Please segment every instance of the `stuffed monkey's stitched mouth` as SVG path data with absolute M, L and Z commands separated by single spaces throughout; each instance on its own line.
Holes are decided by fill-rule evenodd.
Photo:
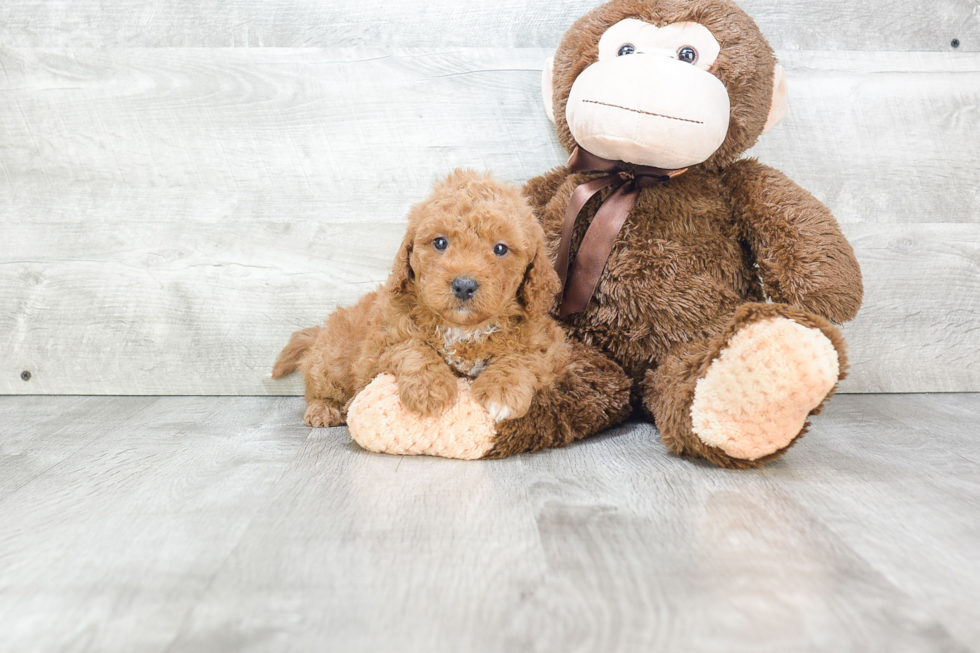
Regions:
M 701 121 L 681 118 L 660 114 L 634 109 L 613 104 L 590 100 L 582 100 L 583 103 L 590 103 L 613 108 L 617 108 L 628 111 L 667 119 L 698 124 L 705 124 Z

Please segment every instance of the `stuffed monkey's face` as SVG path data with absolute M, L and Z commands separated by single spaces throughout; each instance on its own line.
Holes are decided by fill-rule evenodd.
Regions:
M 660 28 L 636 19 L 625 19 L 606 31 L 599 43 L 598 60 L 579 75 L 572 86 L 566 107 L 566 121 L 574 138 L 587 151 L 604 158 L 671 169 L 688 167 L 705 161 L 722 145 L 728 132 L 730 107 L 727 89 L 719 79 L 707 71 L 720 53 L 719 44 L 708 29 L 696 22 L 676 23 Z
M 775 63 L 770 48 L 750 18 L 727 0 L 703 0 L 700 11 L 693 11 L 685 0 L 653 0 L 643 3 L 613 0 L 584 17 L 568 32 L 555 58 L 547 62 L 542 76 L 545 107 L 554 122 L 556 109 L 562 112 L 558 135 L 566 146 L 577 145 L 602 158 L 669 169 L 687 168 L 704 163 L 718 153 L 721 160 L 730 160 L 781 119 L 785 110 L 786 89 L 782 68 Z M 642 4 L 656 23 L 630 16 Z

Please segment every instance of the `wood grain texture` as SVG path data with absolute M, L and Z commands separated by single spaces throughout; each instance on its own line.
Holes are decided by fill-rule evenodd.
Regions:
M 56 223 L 42 233 L 22 227 L 8 230 L 8 243 L 27 261 L 0 261 L 0 288 L 18 288 L 19 309 L 8 335 L 3 381 L 8 392 L 142 394 L 290 394 L 302 392 L 298 377 L 279 382 L 267 379 L 271 363 L 292 330 L 320 322 L 334 302 L 351 303 L 384 277 L 403 230 L 402 225 L 328 225 L 251 222 L 251 246 L 227 249 L 221 224 L 148 225 L 119 222 L 97 230 Z M 866 277 L 866 306 L 855 322 L 846 326 L 852 364 L 851 377 L 843 383 L 844 392 L 900 392 L 926 387 L 934 391 L 966 391 L 980 384 L 980 333 L 977 299 L 980 294 L 980 225 L 846 225 L 844 230 L 855 246 Z M 60 261 L 45 234 L 60 242 L 66 237 L 92 250 L 93 261 Z M 18 377 L 23 368 L 33 372 L 28 384 Z
M 267 367 L 292 330 L 318 322 L 338 303 L 349 303 L 384 279 L 409 206 L 424 197 L 433 178 L 459 165 L 491 170 L 518 183 L 561 162 L 564 156 L 542 111 L 537 87 L 543 50 L 494 49 L 368 51 L 356 49 L 165 49 L 53 50 L 0 48 L 0 214 L 5 222 L 0 258 L 0 382 L 1 393 L 218 394 L 288 394 L 300 392 L 299 380 L 271 383 Z M 980 213 L 980 143 L 975 136 L 980 100 L 980 54 L 781 53 L 790 74 L 792 101 L 787 121 L 764 139 L 752 153 L 781 169 L 832 207 L 856 245 L 870 289 L 863 314 L 848 330 L 855 367 L 844 391 L 966 391 L 980 388 L 977 239 Z M 19 378 L 24 369 L 35 375 L 27 384 Z
M 233 399 L 219 402 L 191 399 L 101 398 L 87 402 L 91 410 L 53 432 L 42 428 L 32 440 L 0 451 L 0 465 L 14 473 L 34 469 L 43 461 L 48 468 L 11 492 L 0 494 L 3 527 L 0 536 L 0 650 L 82 650 L 127 651 L 162 650 L 234 547 L 303 441 L 305 432 L 278 400 Z M 0 405 L 4 423 L 15 414 L 30 425 L 32 408 L 59 409 L 62 399 L 45 405 L 19 399 Z
M 779 54 L 787 70 L 790 97 L 788 116 L 774 131 L 762 137 L 751 153 L 781 170 L 828 205 L 840 222 L 914 223 L 965 222 L 980 223 L 980 140 L 976 135 L 976 125 L 980 123 L 980 55 L 865 54 L 808 52 Z
M 378 0 L 368 3 L 352 0 L 301 2 L 294 0 L 92 0 L 85 2 L 38 0 L 7 0 L 0 8 L 0 42 L 17 47 L 331 47 L 343 46 L 376 47 L 411 46 L 440 47 L 555 47 L 565 31 L 579 17 L 601 2 L 597 0 L 566 0 L 558 3 L 541 0 L 498 0 L 466 4 L 451 0 Z M 827 50 L 948 51 L 954 38 L 961 40 L 961 51 L 980 51 L 980 10 L 974 0 L 904 0 L 864 2 L 841 0 L 740 0 L 739 5 L 753 17 L 776 49 Z
M 424 196 L 433 178 L 454 166 L 475 166 L 497 170 L 505 177 L 528 177 L 537 173 L 542 160 L 554 160 L 557 151 L 540 108 L 539 76 L 543 53 L 505 50 L 375 52 L 362 49 L 92 50 L 11 50 L 0 50 L 4 68 L 2 110 L 3 181 L 33 196 L 44 189 L 98 191 L 157 188 L 236 195 L 261 192 L 272 198 L 311 196 L 325 202 L 317 219 L 343 210 L 345 217 L 360 216 L 373 222 L 391 206 L 400 210 L 387 219 L 401 219 L 407 197 Z M 398 203 L 376 199 L 397 192 Z M 540 127 L 533 138 L 529 125 Z
M 850 375 L 841 385 L 842 392 L 908 392 L 927 387 L 931 392 L 966 392 L 980 386 L 980 223 L 960 224 L 876 225 L 846 225 L 844 231 L 855 248 L 865 281 L 865 303 L 856 320 L 844 326 L 851 366 Z
M 960 601 L 967 596 L 973 606 L 980 598 L 980 588 L 974 579 L 980 571 L 980 559 L 976 554 L 980 530 L 975 519 L 964 519 L 980 506 L 980 458 L 976 454 L 980 396 L 966 394 L 841 397 L 833 403 L 824 428 L 802 443 L 803 448 L 794 464 L 773 476 L 774 483 L 788 482 L 785 492 L 865 560 L 921 606 L 930 605 L 929 611 L 958 639 L 976 651 L 980 646 L 980 633 L 975 608 Z M 846 425 L 845 429 L 837 435 L 837 425 Z
M 499 461 L 464 462 L 427 458 L 398 458 L 365 453 L 348 440 L 345 429 L 309 429 L 301 425 L 301 399 L 0 397 L 0 418 L 21 417 L 35 435 L 0 455 L 3 470 L 33 477 L 0 500 L 0 650 L 201 651 L 518 651 L 834 651 L 979 651 L 980 541 L 980 442 L 975 438 L 980 395 L 839 396 L 789 455 L 760 470 L 735 472 L 668 455 L 653 426 L 632 423 L 571 447 Z M 46 415 L 70 414 L 87 431 L 79 448 L 69 424 L 56 435 L 43 426 Z M 40 458 L 61 460 L 37 473 Z
M 151 398 L 128 402 L 124 408 L 96 397 L 77 397 L 54 402 L 46 401 L 41 397 L 26 397 L 15 405 L 17 410 L 0 410 L 0 499 L 16 491 L 67 458 L 94 438 L 103 433 L 105 423 L 121 420 L 130 412 L 136 413 L 155 401 Z
M 231 223 L 255 217 L 374 222 L 399 220 L 438 175 L 460 165 L 493 170 L 500 178 L 522 182 L 567 158 L 543 112 L 538 84 L 545 50 L 398 51 L 367 56 L 363 50 L 190 49 L 49 51 L 0 48 L 6 78 L 0 81 L 0 180 L 4 215 L 36 219 L 59 213 L 93 220 L 104 203 L 134 202 L 118 208 L 150 221 L 200 216 Z M 792 92 L 787 121 L 763 138 L 752 153 L 784 171 L 831 206 L 842 222 L 963 222 L 980 220 L 979 174 L 980 146 L 973 129 L 980 118 L 980 54 L 814 53 L 783 53 Z

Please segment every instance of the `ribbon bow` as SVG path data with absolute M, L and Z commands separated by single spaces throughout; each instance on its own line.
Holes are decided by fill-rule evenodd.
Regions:
M 573 172 L 605 172 L 609 175 L 580 184 L 572 194 L 565 215 L 555 267 L 562 283 L 560 318 L 583 311 L 589 303 L 616 240 L 642 189 L 665 183 L 685 173 L 689 169 L 669 170 L 648 166 L 633 165 L 622 161 L 607 160 L 576 147 L 567 163 Z M 577 218 L 587 202 L 601 190 L 611 186 L 617 188 L 602 204 L 593 219 L 577 251 L 574 263 L 569 274 L 569 259 L 572 235 Z

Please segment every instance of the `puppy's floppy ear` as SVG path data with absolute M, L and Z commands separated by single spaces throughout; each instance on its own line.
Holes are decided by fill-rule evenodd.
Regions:
M 543 316 L 548 314 L 554 306 L 561 287 L 560 280 L 549 258 L 545 242 L 543 229 L 535 220 L 531 228 L 532 241 L 535 250 L 533 259 L 526 269 L 524 279 L 518 293 L 520 298 L 529 314 L 536 316 Z
M 406 294 L 413 291 L 414 287 L 415 273 L 411 265 L 411 260 L 414 244 L 414 229 L 410 228 L 405 236 L 393 263 L 391 274 L 387 282 L 389 291 L 396 294 Z

